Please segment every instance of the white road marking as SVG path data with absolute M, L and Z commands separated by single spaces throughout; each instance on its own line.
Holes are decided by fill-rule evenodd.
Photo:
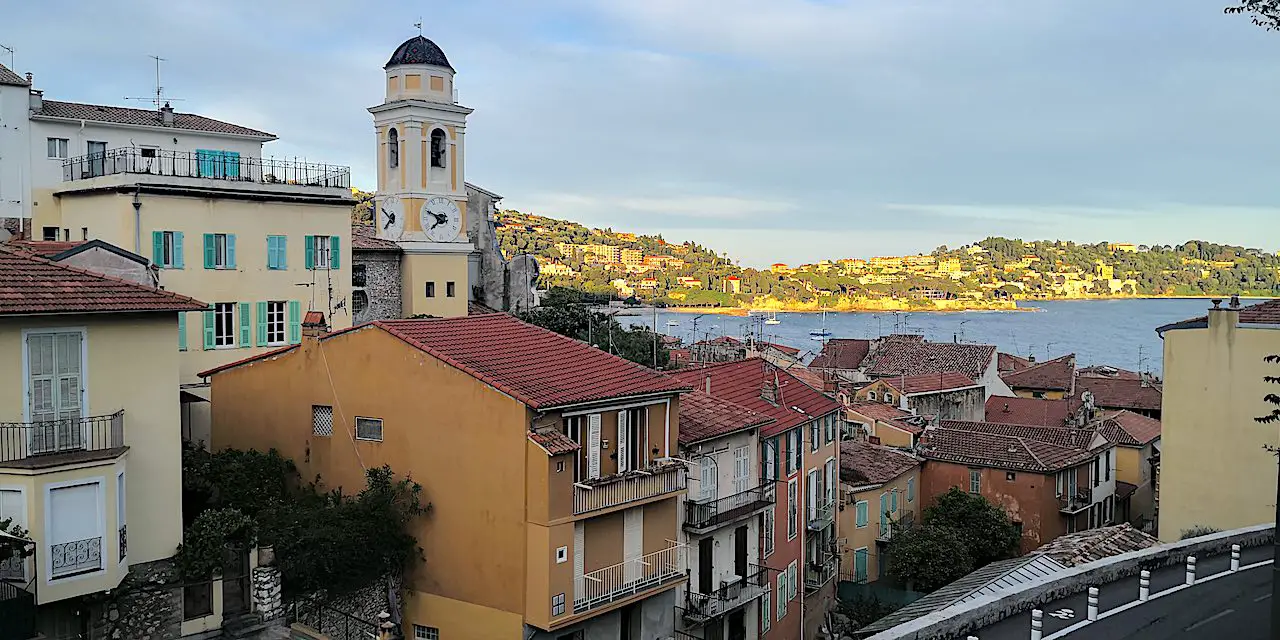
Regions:
M 1231 614 L 1234 613 L 1234 609 L 1227 609 L 1210 617 L 1193 624 L 1185 628 L 1184 631 L 1189 632 L 1199 627 Z
M 1260 602 L 1266 599 L 1271 597 L 1272 595 L 1271 593 L 1267 593 L 1254 599 L 1253 602 Z

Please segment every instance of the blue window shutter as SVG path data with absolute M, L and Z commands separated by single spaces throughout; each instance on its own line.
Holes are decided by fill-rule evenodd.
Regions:
M 288 268 L 287 247 L 287 236 L 282 235 L 277 237 L 277 268 L 283 270 Z
M 178 312 L 178 347 L 180 351 L 187 351 L 187 331 L 186 312 Z
M 301 341 L 301 313 L 299 301 L 288 301 L 288 340 L 290 344 L 299 344 Z
M 890 512 L 897 514 L 898 504 L 898 496 L 896 491 L 890 493 Z
M 201 149 L 197 149 L 196 152 L 198 164 L 198 173 L 200 177 L 213 177 L 217 175 L 216 167 L 218 158 L 220 154 L 216 151 Z
M 312 271 L 315 267 L 315 236 L 307 235 L 304 240 L 305 244 L 305 268 Z
M 184 233 L 175 231 L 173 234 L 173 268 L 180 269 L 185 268 L 184 259 Z
M 239 309 L 240 347 L 245 348 L 252 346 L 251 329 L 251 303 L 243 302 L 238 305 Z
M 330 236 L 330 263 L 329 268 L 332 270 L 336 270 L 340 268 L 340 236 Z
M 225 176 L 231 178 L 240 178 L 240 152 L 223 151 L 222 153 L 225 166 Z
M 261 347 L 266 346 L 268 341 L 267 330 L 267 302 L 256 302 L 257 320 L 257 346 Z
M 209 269 L 215 268 L 215 249 L 214 234 L 208 233 L 204 233 L 203 238 L 204 268 Z
M 268 269 L 279 269 L 278 260 L 278 246 L 279 236 L 267 236 L 267 265 Z
M 202 312 L 203 320 L 203 348 L 206 350 L 214 349 L 215 337 L 215 328 L 214 311 L 210 310 Z
M 236 259 L 235 236 L 234 234 L 226 234 L 226 249 L 227 253 L 226 260 L 227 264 L 226 269 L 236 269 Z
M 153 253 L 152 260 L 155 265 L 163 267 L 164 266 L 163 253 L 163 232 L 159 231 L 153 231 L 152 237 L 153 243 Z

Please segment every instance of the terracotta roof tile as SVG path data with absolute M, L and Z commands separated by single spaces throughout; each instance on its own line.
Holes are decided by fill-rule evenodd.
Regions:
M 881 484 L 892 480 L 921 464 L 923 460 L 913 455 L 887 446 L 872 444 L 864 440 L 851 440 L 840 443 L 840 476 L 843 481 L 858 484 Z
M 2 64 L 0 64 L 0 85 L 25 86 L 30 86 L 30 83 L 24 78 Z
M 194 114 L 174 112 L 173 125 L 163 125 L 159 111 L 155 109 L 145 109 L 67 102 L 44 99 L 41 110 L 32 114 L 33 118 L 41 116 L 73 120 L 82 120 L 130 125 L 162 127 L 175 129 L 245 136 L 267 139 L 276 139 L 273 134 Z
M 1128 370 L 1106 365 L 1091 365 L 1091 366 L 1080 368 L 1077 372 L 1078 377 L 1086 377 L 1116 379 L 1135 380 L 1140 380 L 1142 374 L 1135 371 Z
M 39 256 L 51 259 L 61 253 L 70 249 L 75 248 L 83 244 L 88 241 L 48 241 L 26 240 L 14 240 L 7 243 L 7 246 L 29 252 Z
M 948 371 L 939 373 L 931 373 L 919 375 L 902 377 L 889 377 L 881 379 L 887 384 L 899 392 L 909 395 L 937 392 L 978 386 L 974 379 L 962 373 Z
M 1030 360 L 1011 354 L 1000 352 L 997 355 L 997 368 L 1000 373 L 1016 371 L 1029 367 L 1033 364 Z
M 1096 528 L 1060 536 L 1037 550 L 1035 553 L 1048 556 L 1067 567 L 1071 567 L 1129 552 L 1149 548 L 1158 544 L 1158 540 L 1152 536 L 1136 529 L 1126 523 L 1120 525 Z
M 872 341 L 864 339 L 855 339 L 835 338 L 827 341 L 818 355 L 810 362 L 809 367 L 817 369 L 832 369 L 851 370 L 859 368 L 868 354 Z
M 1075 395 L 1078 399 L 1085 390 L 1093 393 L 1094 403 L 1097 407 L 1117 409 L 1160 410 L 1162 405 L 1162 391 L 1158 384 L 1148 382 L 1146 385 L 1140 380 L 1081 377 L 1077 379 Z
M 550 429 L 529 432 L 529 439 L 542 448 L 551 456 L 571 453 L 580 449 L 580 445 L 557 430 Z
M 474 301 L 468 301 L 468 315 L 480 315 L 490 313 L 501 313 L 494 309 L 493 309 L 482 303 Z
M 751 428 L 773 423 L 774 419 L 728 401 L 720 399 L 701 391 L 694 391 L 682 396 L 680 404 L 680 423 L 679 442 L 683 445 L 687 445 Z
M 869 419 L 887 421 L 911 416 L 912 414 L 893 405 L 880 402 L 870 401 L 857 401 L 849 404 L 848 410 L 859 414 Z
M 250 363 L 268 359 L 297 349 L 299 345 L 286 345 L 268 351 L 253 355 L 231 362 L 223 364 L 208 370 L 202 371 L 197 373 L 197 377 L 206 378 L 226 370 L 238 367 Z
M 998 434 L 1043 442 L 1057 446 L 1081 449 L 1089 449 L 1097 433 L 1095 428 L 1045 427 L 1034 425 L 1021 425 L 998 423 L 959 421 L 940 421 L 940 427 L 962 430 Z
M 801 354 L 801 349 L 784 344 L 760 341 L 755 343 L 761 348 L 771 347 L 785 354 L 793 356 L 797 356 Z
M 185 296 L 53 262 L 30 253 L 0 245 L 0 315 L 11 314 L 15 315 L 96 312 L 177 311 L 202 311 L 208 308 L 207 304 Z
M 1071 392 L 1075 375 L 1075 354 L 1069 354 L 1064 356 L 1033 365 L 1014 372 L 1005 373 L 1001 377 L 1011 389 L 1029 389 L 1062 391 Z
M 825 381 L 822 375 L 812 370 L 802 366 L 793 366 L 786 369 L 789 373 L 802 382 L 818 391 L 823 392 L 825 385 Z
M 1239 313 L 1239 322 L 1243 324 L 1280 324 L 1280 299 L 1273 299 L 1256 304 L 1240 308 Z M 1156 329 L 1157 333 L 1162 333 L 1168 330 L 1192 328 L 1203 328 L 1207 326 L 1208 318 L 1207 315 L 1161 326 Z
M 952 371 L 962 373 L 976 380 L 981 378 L 995 356 L 995 346 L 983 345 L 896 340 L 888 340 L 879 346 L 868 358 L 871 363 L 865 372 L 872 377 L 910 376 Z
M 401 247 L 393 241 L 376 237 L 376 230 L 370 225 L 353 223 L 351 227 L 351 246 L 353 250 L 380 251 L 393 251 L 398 252 L 402 251 Z
M 1097 455 L 1097 451 L 1086 448 L 1095 432 L 1091 430 L 1057 429 L 1031 426 L 951 421 L 943 421 L 938 428 L 927 429 L 921 441 L 921 453 L 926 458 L 969 465 L 1047 473 L 1084 463 Z M 1073 430 L 1080 433 L 1064 433 Z
M 1074 412 L 1073 408 L 1074 402 L 1069 399 L 1058 400 L 999 396 L 993 396 L 987 399 L 985 409 L 985 421 L 993 423 L 1032 425 L 1051 427 L 1063 427 Z
M 703 367 L 686 369 L 671 373 L 673 377 L 697 389 L 706 391 L 706 379 L 711 378 L 710 395 L 729 401 L 775 419 L 774 423 L 762 428 L 761 435 L 767 437 L 786 431 L 815 419 L 840 410 L 841 406 L 830 398 L 797 379 L 785 370 L 770 364 L 758 357 Z M 777 405 L 766 401 L 761 394 L 764 384 L 777 380 Z
M 1125 410 L 1104 413 L 1093 426 L 1112 442 L 1116 444 L 1132 446 L 1143 446 L 1160 437 L 1162 430 L 1161 421 Z

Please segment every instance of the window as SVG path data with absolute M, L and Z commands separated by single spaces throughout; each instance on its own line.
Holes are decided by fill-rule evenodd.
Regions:
M 414 640 L 439 640 L 440 637 L 438 628 L 413 624 L 414 636 Z M 563 594 L 561 594 L 560 598 L 563 598 Z
M 773 613 L 771 604 L 771 600 L 773 588 L 773 584 L 768 584 L 766 589 L 762 597 L 760 609 L 760 634 L 762 635 L 768 632 L 771 627 Z
M 399 136 L 398 132 L 395 128 L 391 128 L 388 133 L 388 167 L 394 169 L 399 167 L 399 159 L 400 151 Z
M 555 556 L 555 560 L 557 564 L 563 563 L 567 561 L 567 556 L 568 546 L 561 546 L 556 549 Z
M 704 502 L 716 500 L 717 494 L 717 477 L 715 460 L 709 455 L 705 455 L 699 459 L 700 464 L 699 469 L 700 473 L 699 478 L 699 500 Z
M 118 547 L 118 559 L 123 564 L 127 555 L 126 504 L 126 484 L 124 472 L 117 473 L 116 493 L 117 499 L 117 515 L 118 535 L 117 539 Z
M 156 158 L 158 154 L 158 147 L 150 146 L 144 146 L 139 149 L 140 153 L 140 157 L 145 158 Z
M 313 268 L 318 269 L 324 269 L 328 264 L 330 260 L 330 252 L 328 236 L 313 236 L 314 254 L 314 259 Z
M 789 589 L 787 585 L 788 572 L 784 570 L 778 574 L 777 583 L 777 592 L 776 615 L 777 620 L 780 621 L 787 615 L 787 606 Z
M 448 281 L 446 284 L 446 297 L 452 298 L 456 296 L 456 284 L 452 281 Z
M 213 313 L 213 347 L 234 347 L 236 341 L 234 319 L 235 303 L 215 303 Z
M 101 571 L 104 567 L 104 552 L 107 548 L 100 519 L 84 515 L 103 513 L 103 482 L 99 481 L 60 487 L 51 487 L 47 489 L 45 508 L 47 527 L 44 544 L 48 553 L 48 563 L 45 575 L 56 578 Z
M 1009 482 L 1014 482 L 1016 479 L 1016 473 L 1014 472 L 1006 472 L 1006 480 Z
M 834 458 L 829 458 L 825 465 L 825 485 L 826 493 L 825 497 L 827 504 L 834 505 L 836 496 L 836 491 L 838 484 L 838 466 Z
M 51 137 L 47 139 L 47 157 L 50 158 L 64 159 L 68 158 L 68 148 L 69 140 L 64 138 L 53 138 Z
M 355 433 L 357 440 L 364 440 L 381 442 L 383 439 L 383 423 L 382 419 L 357 417 Z
M 854 555 L 854 581 L 861 583 L 868 581 L 868 568 L 869 550 L 866 546 L 855 550 Z
M 340 268 L 341 259 L 340 240 L 339 236 L 315 236 L 309 235 L 304 237 L 304 261 L 306 270 L 336 270 Z
M 888 499 L 888 493 L 881 493 L 879 497 L 879 512 L 878 516 L 879 528 L 879 533 L 880 537 L 886 537 L 889 532 L 892 519 Z
M 425 283 L 425 296 L 428 298 L 435 298 L 435 282 L 429 281 Z
M 1032 393 L 1032 397 L 1036 399 L 1044 399 L 1045 397 L 1045 393 L 1041 391 L 1033 391 Z
M 869 507 L 869 503 L 863 499 L 855 503 L 855 526 L 858 528 L 863 528 L 867 526 L 869 521 L 868 513 Z
M 352 264 L 352 287 L 366 287 L 366 271 L 367 265 L 363 264 Z
M 448 142 L 446 132 L 440 129 L 434 129 L 431 134 L 431 157 L 430 159 L 431 167 L 441 168 L 445 167 L 445 157 L 447 152 Z
M 811 450 L 815 452 L 818 450 L 821 444 L 821 426 L 819 420 L 813 420 L 810 424 L 810 430 Z
M 83 227 L 81 228 L 82 234 L 82 240 L 88 241 L 88 227 Z
M 204 269 L 232 270 L 236 268 L 236 240 L 234 234 L 204 234 Z
M 969 490 L 970 493 L 976 494 L 980 493 L 981 487 L 981 472 L 978 470 L 970 470 L 969 475 L 970 475 Z
M 884 403 L 889 404 L 893 404 L 893 394 L 887 391 L 883 394 Z
M 283 270 L 287 269 L 287 236 L 279 235 L 269 235 L 267 238 L 267 268 L 270 270 Z
M 187 351 L 188 347 L 187 342 L 187 314 L 180 312 L 178 315 L 178 343 L 179 351 Z
M 907 485 L 907 500 L 909 503 L 914 501 L 915 497 L 915 478 L 908 478 Z
M 778 440 L 775 438 L 767 440 L 763 443 L 764 479 L 766 483 L 771 482 L 777 479 L 777 452 Z
M 890 513 L 896 517 L 898 513 L 898 490 L 894 489 L 889 492 L 890 502 Z
M 326 437 L 332 436 L 333 431 L 333 407 L 324 405 L 313 405 L 313 435 L 317 436 Z
M 352 311 L 353 317 L 357 322 L 365 320 L 365 314 L 368 309 L 369 301 L 367 293 L 362 290 L 352 290 Z
M 794 539 L 797 534 L 799 514 L 798 505 L 798 488 L 797 479 L 788 480 L 788 511 L 787 534 L 788 540 Z
M 787 568 L 788 578 L 787 582 L 788 586 L 788 599 L 794 599 L 798 593 L 797 589 L 798 577 L 798 568 L 797 561 L 793 560 Z
M 773 508 L 769 508 L 762 514 L 763 520 L 763 543 L 762 557 L 766 558 L 773 553 L 775 544 L 775 512 Z
M 552 597 L 552 616 L 557 616 L 565 614 L 565 600 L 566 598 L 563 592 Z
M 1104 469 L 1104 481 L 1110 481 L 1111 477 L 1111 450 L 1103 453 Z
M 837 420 L 836 414 L 825 416 L 824 425 L 825 430 L 824 437 L 824 442 L 828 444 L 834 440 L 835 436 L 835 427 Z
M 49 227 L 47 226 L 42 228 L 42 239 L 45 241 L 57 241 L 59 228 L 57 227 Z
M 191 620 L 201 618 L 212 614 L 212 582 L 205 582 L 201 583 L 189 584 L 183 586 L 183 620 Z
M 877 395 L 876 393 L 873 389 L 872 391 L 868 391 L 867 396 L 868 400 L 873 401 L 873 402 L 877 400 Z
M 152 231 L 152 262 L 158 267 L 170 269 L 184 269 L 184 233 L 175 231 Z
M 1095 487 L 1099 486 L 1100 482 L 1101 473 L 1100 472 L 1100 458 L 1094 458 L 1092 466 L 1092 472 L 1093 486 Z
M 259 304 L 259 333 L 265 332 L 265 345 L 259 346 L 274 346 L 286 344 L 287 306 L 286 301 L 271 301 Z M 265 310 L 265 318 L 261 317 Z
M 797 428 L 788 432 L 788 466 L 787 471 L 788 475 L 796 472 L 800 468 L 802 455 L 801 446 L 801 431 Z

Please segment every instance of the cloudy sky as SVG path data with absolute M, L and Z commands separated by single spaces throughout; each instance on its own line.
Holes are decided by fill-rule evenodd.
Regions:
M 32 71 L 50 98 L 118 104 L 153 89 L 152 53 L 166 57 L 164 84 L 179 108 L 277 133 L 267 153 L 351 165 L 357 186 L 374 187 L 372 123 L 366 108 L 382 101 L 383 63 L 419 20 L 457 68 L 462 103 L 473 108 L 467 135 L 469 180 L 504 195 L 508 206 L 583 222 L 701 242 L 750 264 L 927 251 L 940 244 L 961 245 L 989 235 L 1164 244 L 1199 239 L 1280 249 L 1280 132 L 1270 125 L 1280 101 L 1280 35 L 1263 32 L 1240 17 L 1224 16 L 1214 0 L 459 0 L 350 2 L 341 0 L 197 3 L 180 0 L 13 2 L 0 29 L 0 43 L 15 48 L 17 71 Z

